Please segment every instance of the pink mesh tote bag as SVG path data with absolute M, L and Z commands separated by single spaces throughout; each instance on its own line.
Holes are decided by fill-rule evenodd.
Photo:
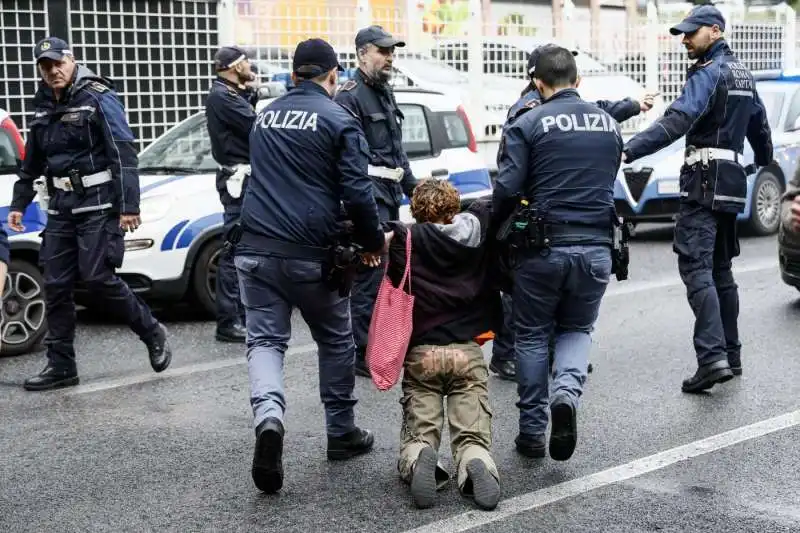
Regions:
M 411 294 L 411 228 L 409 226 L 406 238 L 406 263 L 403 276 L 398 287 L 394 287 L 387 274 L 389 262 L 387 257 L 384 276 L 379 287 L 369 329 L 366 359 L 373 381 L 379 390 L 388 390 L 397 383 L 401 372 L 413 329 L 413 310 L 414 298 Z M 403 289 L 408 281 L 408 293 Z

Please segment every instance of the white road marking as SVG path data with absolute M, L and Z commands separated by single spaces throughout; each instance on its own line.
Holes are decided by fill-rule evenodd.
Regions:
M 672 465 L 682 461 L 706 454 L 772 433 L 800 425 L 800 409 L 776 417 L 738 428 L 643 458 L 587 476 L 521 495 L 501 502 L 493 512 L 471 511 L 406 531 L 405 533 L 446 533 L 463 532 L 495 522 L 507 519 L 528 511 L 568 498 L 578 496 L 596 489 L 649 473 Z
M 173 377 L 191 375 L 191 374 L 246 364 L 246 359 L 243 353 L 241 357 L 188 365 L 182 367 L 170 368 L 161 373 L 152 372 L 93 382 L 85 385 L 81 385 L 65 391 L 65 396 L 79 395 L 129 386 Z M 316 343 L 310 343 L 297 346 L 290 346 L 286 352 L 286 356 L 307 353 L 317 350 Z
M 682 281 L 678 275 L 662 279 L 650 281 L 632 281 L 628 280 L 621 282 L 614 282 L 605 293 L 604 297 L 610 297 L 666 288 L 676 286 L 684 286 Z M 771 259 L 757 261 L 738 267 L 734 264 L 733 270 L 734 274 L 742 274 L 756 272 L 764 270 L 777 269 L 779 265 L 776 259 Z

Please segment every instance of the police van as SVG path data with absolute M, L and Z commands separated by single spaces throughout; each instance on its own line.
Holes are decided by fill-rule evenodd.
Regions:
M 220 252 L 223 211 L 215 185 L 217 165 L 212 156 L 204 112 L 200 111 L 166 132 L 139 154 L 142 225 L 133 233 L 126 234 L 124 263 L 117 271 L 133 290 L 149 301 L 169 303 L 189 302 L 212 316 L 215 312 L 215 288 L 218 256 Z M 441 93 L 417 89 L 397 89 L 396 100 L 405 117 L 402 127 L 404 148 L 407 152 L 412 170 L 417 178 L 448 179 L 460 192 L 464 204 L 493 193 L 489 172 L 479 153 L 475 137 L 464 109 L 458 101 Z M 7 303 L 3 309 L 2 353 L 9 355 L 28 352 L 44 334 L 43 280 L 37 266 L 40 235 L 46 222 L 46 214 L 38 203 L 38 196 L 24 214 L 25 233 L 15 233 L 6 226 L 12 250 L 12 271 L 23 272 L 26 289 L 21 285 L 12 307 Z M 3 222 L 7 217 L 15 175 L 2 176 Z M 258 108 L 265 106 L 286 88 L 267 84 Z M 92 302 L 78 286 L 76 302 L 92 307 Z M 404 198 L 400 219 L 411 222 L 408 200 Z

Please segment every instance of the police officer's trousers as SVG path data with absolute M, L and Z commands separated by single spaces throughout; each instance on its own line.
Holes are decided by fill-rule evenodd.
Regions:
M 239 282 L 233 259 L 235 254 L 235 249 L 231 249 L 228 253 L 223 252 L 219 258 L 216 282 L 216 293 L 217 325 L 219 329 L 228 328 L 238 324 L 244 325 L 244 308 L 241 302 Z M 227 235 L 235 223 L 239 220 L 241 213 L 241 200 L 230 199 L 224 205 L 223 221 L 224 225 L 223 235 Z
M 673 251 L 678 255 L 678 264 L 680 275 L 687 289 L 687 297 L 696 318 L 694 330 L 694 345 L 699 366 L 725 359 L 738 366 L 741 346 L 738 333 L 739 300 L 737 287 L 731 270 L 733 258 L 740 254 L 735 213 L 718 213 L 694 203 L 682 201 L 674 233 Z
M 356 402 L 353 392 L 355 380 L 353 340 L 348 300 L 324 285 L 321 262 L 302 259 L 287 259 L 269 256 L 237 255 L 234 260 L 238 272 L 246 314 L 247 340 L 247 357 L 255 428 L 269 416 L 283 421 L 286 407 L 283 378 L 283 363 L 291 333 L 291 318 L 294 307 L 299 309 L 318 347 L 320 393 L 325 409 L 328 436 L 339 437 L 354 430 L 354 406 Z
M 76 370 L 74 343 L 76 320 L 73 291 L 76 281 L 80 278 L 88 291 L 93 305 L 104 306 L 112 315 L 119 315 L 142 340 L 147 343 L 157 333 L 159 325 L 149 309 L 115 273 L 115 269 L 122 265 L 124 253 L 124 233 L 119 224 L 119 216 L 106 213 L 88 213 L 77 215 L 49 215 L 40 252 L 40 263 L 44 270 L 48 331 L 45 341 L 48 359 L 53 367 L 68 370 Z
M 355 277 L 351 294 L 351 308 L 354 340 L 357 348 L 363 351 L 366 347 L 369 327 L 377 293 L 384 271 L 385 256 L 380 267 L 374 268 L 360 264 Z M 377 204 L 380 223 L 399 219 L 399 210 L 378 200 Z
M 609 246 L 589 245 L 553 246 L 547 256 L 537 252 L 529 252 L 522 256 L 516 269 L 513 294 L 516 364 L 519 397 L 517 406 L 520 410 L 520 433 L 533 436 L 544 435 L 548 424 L 549 397 L 548 342 L 552 333 L 555 337 L 555 359 L 553 369 L 552 394 L 563 398 L 577 408 L 587 376 L 588 356 L 591 345 L 590 335 L 598 315 L 601 301 L 609 282 L 611 270 L 611 251 Z

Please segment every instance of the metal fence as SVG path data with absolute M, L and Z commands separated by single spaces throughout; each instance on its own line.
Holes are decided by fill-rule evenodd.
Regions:
M 77 59 L 98 74 L 111 78 L 125 103 L 129 121 L 141 149 L 177 122 L 202 108 L 212 77 L 210 60 L 219 44 L 218 35 L 217 2 L 204 0 L 3 0 L 0 15 L 0 29 L 3 39 L 0 45 L 0 67 L 2 74 L 0 93 L 0 106 L 10 112 L 25 134 L 33 111 L 31 107 L 38 77 L 33 58 L 33 48 L 36 42 L 50 33 L 68 40 Z
M 44 0 L 2 0 L 0 16 L 0 107 L 10 113 L 17 125 L 27 131 L 28 123 L 31 118 L 29 102 L 35 92 L 38 76 L 33 59 L 33 47 L 37 41 L 46 37 L 48 32 L 48 23 L 47 12 Z

